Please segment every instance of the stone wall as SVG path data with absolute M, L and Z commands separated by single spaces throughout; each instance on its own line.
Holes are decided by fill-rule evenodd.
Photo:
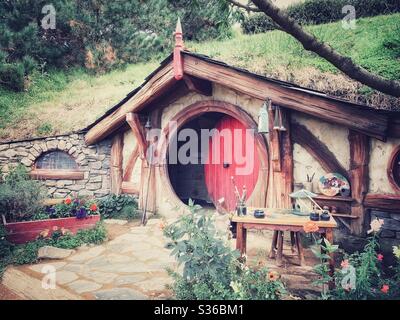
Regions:
M 111 141 L 107 139 L 95 145 L 90 146 L 86 146 L 83 134 L 72 134 L 62 136 L 43 138 L 27 141 L 22 141 L 0 144 L 0 167 L 3 173 L 7 173 L 20 162 L 30 171 L 37 158 L 45 152 L 58 150 L 67 152 L 74 158 L 79 167 L 84 173 L 84 179 L 75 180 L 46 179 L 44 182 L 48 190 L 49 197 L 59 198 L 64 197 L 70 194 L 76 194 L 80 196 L 90 196 L 101 197 L 107 195 L 110 191 L 110 161 Z

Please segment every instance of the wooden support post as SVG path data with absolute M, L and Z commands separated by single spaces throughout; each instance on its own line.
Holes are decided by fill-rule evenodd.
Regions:
M 139 144 L 137 143 L 130 156 L 129 157 L 125 170 L 124 176 L 123 177 L 123 181 L 129 182 L 131 178 L 132 173 L 137 160 L 139 156 Z
M 278 131 L 273 129 L 274 125 L 274 112 L 271 104 L 270 102 L 268 107 L 269 129 L 269 135 L 270 149 L 271 163 L 272 171 L 275 172 L 280 172 L 281 170 L 281 153 L 280 140 L 280 136 Z
M 123 147 L 123 137 L 122 133 L 119 133 L 114 136 L 112 143 L 111 152 L 111 158 L 110 160 L 111 168 L 110 172 L 111 176 L 111 192 L 115 194 L 121 194 L 122 176 L 122 165 L 123 157 L 122 153 Z
M 139 151 L 141 159 L 145 159 L 146 156 L 147 146 L 146 136 L 138 115 L 134 113 L 127 113 L 126 116 L 126 120 L 130 127 L 132 131 L 139 146 Z
M 351 224 L 352 234 L 360 235 L 363 233 L 364 215 L 365 208 L 363 202 L 368 191 L 369 181 L 369 168 L 368 168 L 370 148 L 370 139 L 366 135 L 353 131 L 349 131 L 350 153 L 350 181 L 352 198 L 354 199 L 351 209 L 351 214 L 358 217 L 358 219 L 352 219 Z

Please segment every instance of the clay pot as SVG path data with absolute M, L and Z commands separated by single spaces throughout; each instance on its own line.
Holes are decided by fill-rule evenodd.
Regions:
M 319 213 L 315 212 L 311 212 L 310 215 L 310 220 L 313 221 L 319 221 L 320 217 Z

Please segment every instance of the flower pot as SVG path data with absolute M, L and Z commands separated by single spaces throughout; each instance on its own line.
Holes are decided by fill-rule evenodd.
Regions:
M 313 192 L 313 183 L 311 182 L 303 182 L 304 189 L 310 192 Z
M 16 244 L 20 244 L 28 242 L 37 239 L 40 233 L 48 228 L 50 235 L 55 227 L 67 229 L 69 231 L 74 234 L 79 230 L 84 229 L 89 229 L 94 227 L 96 223 L 100 221 L 100 215 L 92 215 L 82 219 L 78 219 L 74 217 L 41 220 L 5 223 L 5 228 L 8 234 L 7 236 L 7 240 L 12 243 Z
M 311 212 L 310 215 L 310 220 L 313 221 L 319 221 L 320 217 L 319 213 L 315 212 Z

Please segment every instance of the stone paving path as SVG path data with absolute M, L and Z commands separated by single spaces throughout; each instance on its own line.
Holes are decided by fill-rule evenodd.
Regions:
M 172 282 L 165 269 L 170 268 L 176 270 L 177 266 L 175 260 L 169 255 L 171 251 L 165 248 L 166 240 L 163 235 L 160 227 L 162 219 L 150 219 L 145 227 L 131 224 L 121 226 L 121 221 L 114 221 L 112 225 L 106 224 L 111 240 L 101 245 L 92 247 L 86 246 L 80 248 L 67 258 L 60 260 L 46 260 L 34 265 L 7 268 L 2 280 L 2 285 L 23 299 L 98 299 L 102 300 L 123 299 L 165 299 L 172 298 L 172 293 L 165 287 Z M 267 259 L 272 237 L 272 232 L 264 231 L 257 231 L 248 233 L 248 248 L 247 252 L 249 264 L 256 264 L 262 261 L 271 269 L 278 271 L 292 292 L 301 297 L 311 299 L 318 295 L 318 289 L 310 285 L 316 276 L 312 271 L 312 267 L 316 262 L 310 250 L 305 250 L 307 265 L 301 267 L 297 266 L 296 255 L 290 251 L 289 239 L 286 239 L 284 249 L 284 265 L 277 267 L 274 260 Z M 52 265 L 56 270 L 57 289 L 42 289 L 42 283 L 44 266 Z M 217 214 L 216 219 L 216 224 L 219 230 L 227 232 L 228 218 Z M 230 244 L 235 248 L 235 240 L 231 239 Z
M 166 289 L 166 285 L 172 281 L 164 268 L 176 268 L 176 264 L 168 249 L 164 248 L 166 241 L 163 236 L 160 226 L 161 219 L 151 219 L 145 227 L 141 226 L 126 227 L 127 231 L 102 245 L 91 247 L 85 246 L 80 248 L 71 256 L 62 260 L 48 260 L 34 265 L 8 268 L 3 278 L 3 284 L 17 294 L 30 299 L 62 298 L 71 299 L 164 299 L 171 296 L 171 292 Z M 56 270 L 57 289 L 42 289 L 43 272 L 48 265 L 53 266 Z

